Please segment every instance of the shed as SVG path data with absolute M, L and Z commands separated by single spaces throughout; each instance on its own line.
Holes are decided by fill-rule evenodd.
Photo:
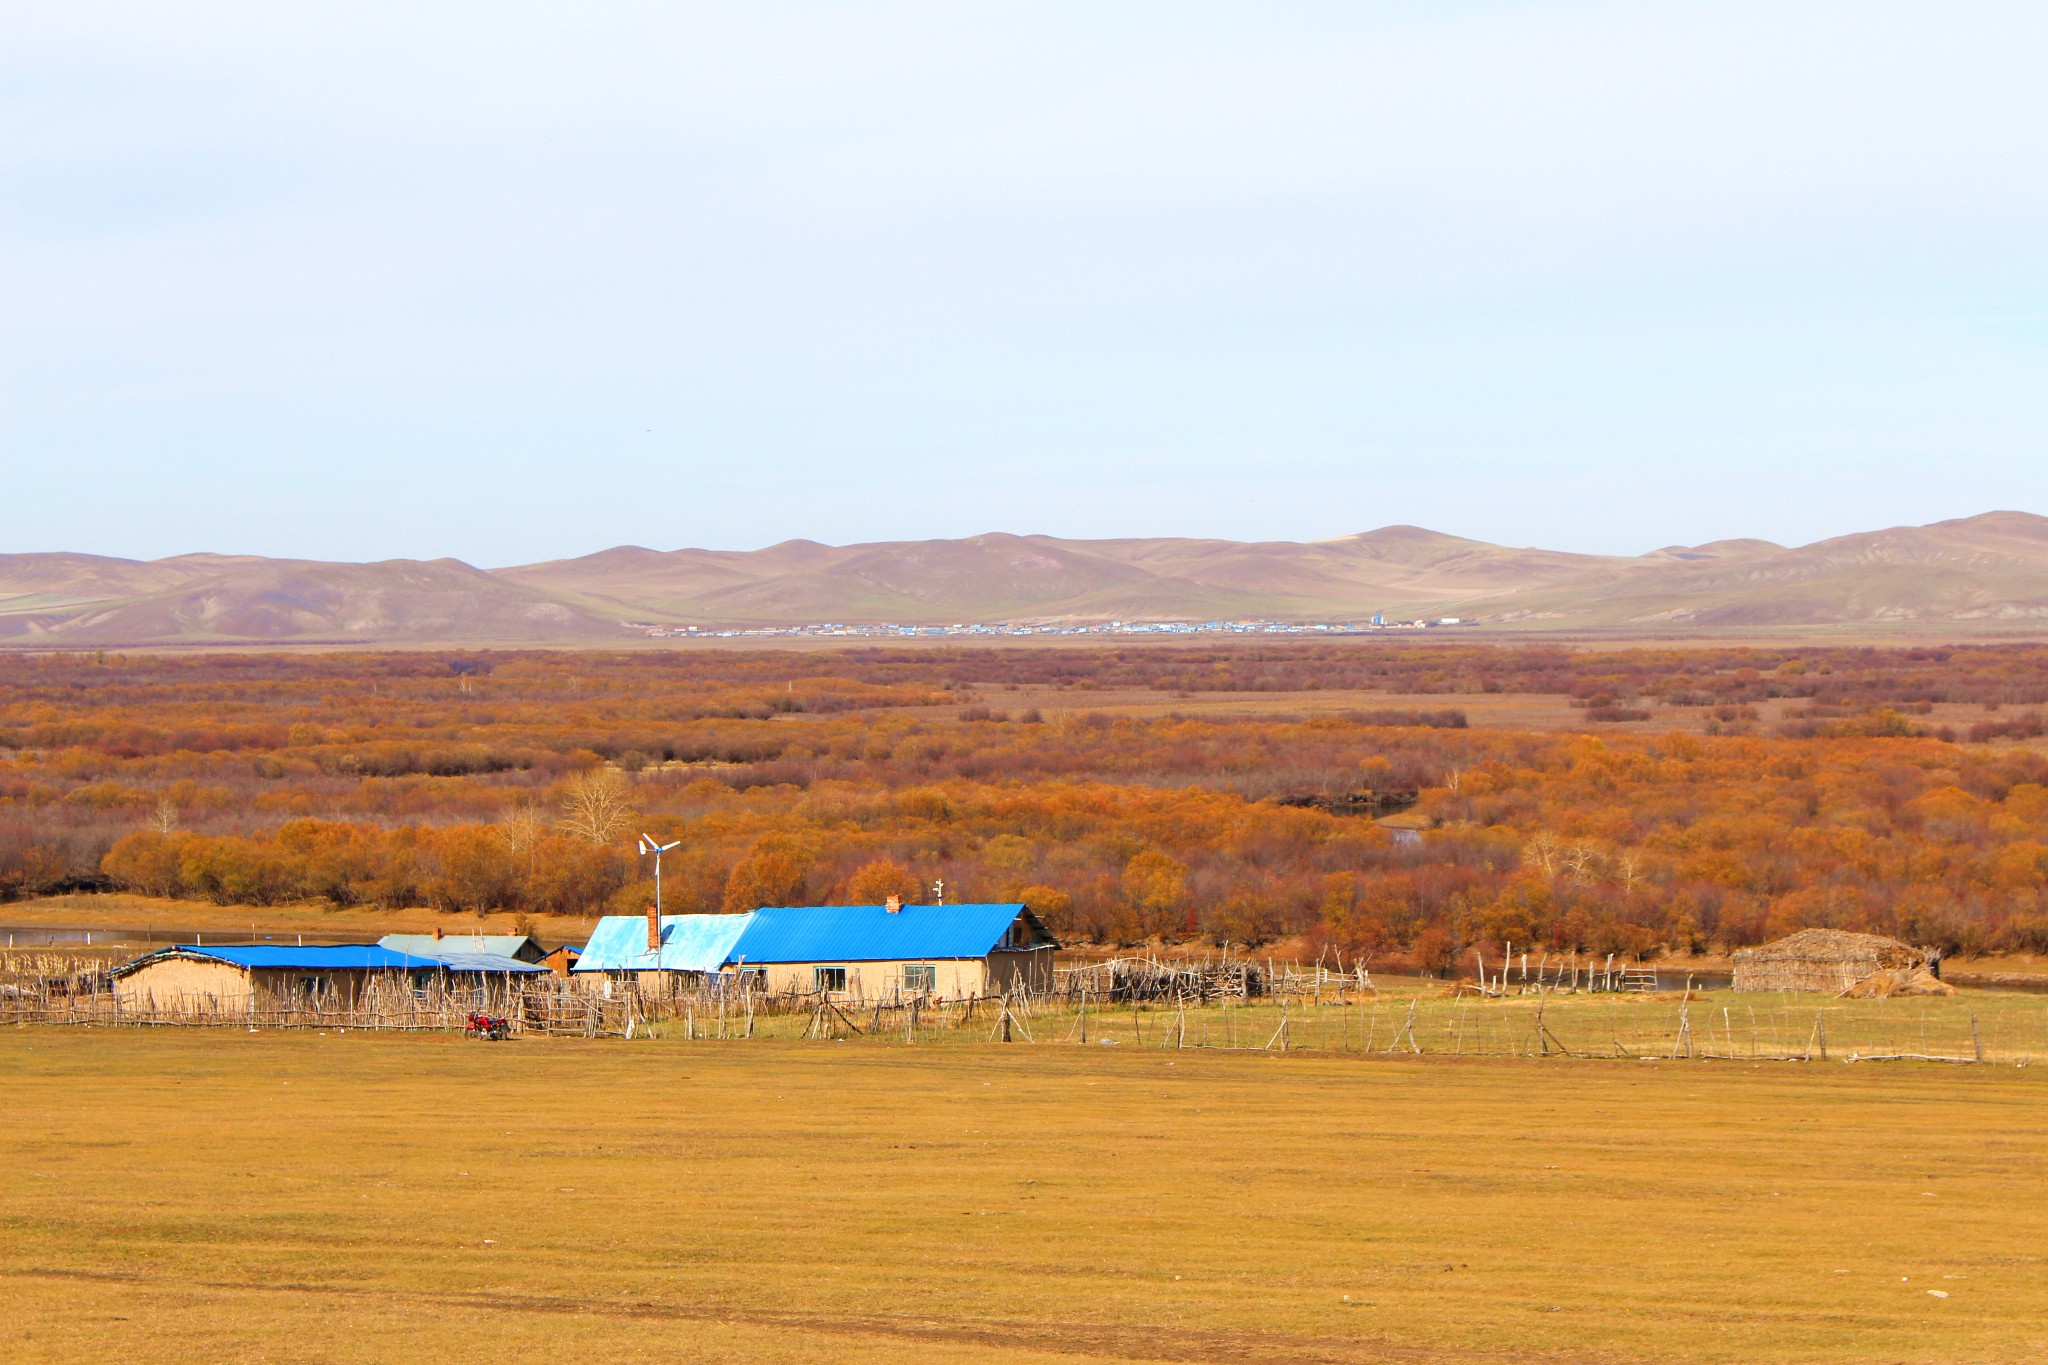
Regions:
M 1057 942 L 1034 913 L 1022 903 L 923 905 L 884 905 L 762 908 L 754 911 L 730 952 L 730 961 L 741 971 L 756 973 L 769 992 L 818 992 L 834 998 L 879 999 L 901 996 L 954 999 L 1000 994 L 1016 986 L 1035 991 L 1052 988 Z
M 173 945 L 138 958 L 110 972 L 122 1008 L 241 1009 L 257 1004 L 318 997 L 342 1006 L 352 1005 L 374 978 L 385 977 L 416 985 L 443 971 L 440 960 L 399 953 L 374 945 L 328 945 L 296 946 L 260 944 L 256 945 Z
M 1733 989 L 1738 991 L 1889 995 L 1900 994 L 1949 994 L 1953 989 L 1939 980 L 1939 960 L 1936 954 L 1881 935 L 1820 928 L 1802 930 L 1760 947 L 1740 950 L 1733 955 Z
M 545 954 L 539 960 L 539 964 L 558 977 L 567 977 L 573 970 L 581 955 L 581 950 L 573 945 L 563 944 Z
M 485 934 L 478 932 L 447 934 L 438 931 L 427 934 L 387 934 L 378 941 L 378 946 L 397 952 L 426 957 L 439 957 L 451 953 L 485 953 L 538 964 L 546 954 L 542 945 L 530 934 Z

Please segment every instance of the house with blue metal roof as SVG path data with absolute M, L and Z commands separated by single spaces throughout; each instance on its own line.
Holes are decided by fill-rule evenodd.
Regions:
M 110 974 L 123 1007 L 242 1009 L 262 999 L 319 998 L 351 1003 L 377 974 L 405 978 L 415 973 L 430 976 L 441 970 L 438 961 L 399 953 L 373 945 L 323 945 L 241 944 L 237 945 L 173 945 L 145 955 L 118 967 Z
M 893 900 L 885 905 L 757 908 L 728 953 L 734 970 L 751 973 L 771 993 L 795 992 L 866 1001 L 916 998 L 957 999 L 1001 994 L 1018 987 L 1035 991 L 1052 989 L 1057 942 L 1034 913 L 1023 903 L 908 905 Z
M 409 988 L 423 987 L 439 977 L 502 978 L 543 972 L 539 966 L 490 953 L 452 953 L 439 957 L 418 956 L 368 944 L 330 945 L 235 944 L 227 945 L 173 945 L 132 960 L 109 973 L 124 1008 L 204 1008 L 230 1011 L 269 1001 L 317 999 L 343 1008 L 352 1005 L 376 979 Z

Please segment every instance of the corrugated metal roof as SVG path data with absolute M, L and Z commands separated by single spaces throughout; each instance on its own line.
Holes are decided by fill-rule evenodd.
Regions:
M 440 960 L 395 952 L 376 945 L 174 945 L 124 964 L 115 974 L 124 974 L 158 959 L 175 956 L 209 959 L 247 968 L 299 970 L 434 970 L 441 966 Z
M 475 974 L 542 974 L 548 970 L 544 967 L 501 954 L 462 952 L 442 952 L 433 959 L 452 973 Z
M 647 920 L 644 915 L 602 917 L 572 970 L 577 972 L 658 970 L 716 972 L 729 960 L 733 944 L 740 938 L 751 916 L 746 914 L 661 916 L 661 949 L 651 954 L 646 943 Z
M 1021 903 L 1000 904 L 907 905 L 892 914 L 885 906 L 769 907 L 758 909 L 731 952 L 732 961 L 744 964 L 959 959 L 983 957 L 1000 945 L 1008 928 L 1027 908 Z
M 394 934 L 384 935 L 378 942 L 379 946 L 398 952 L 427 957 L 444 957 L 451 953 L 484 953 L 530 961 L 537 960 L 542 952 L 540 945 L 528 934 L 451 933 L 437 939 L 433 934 Z

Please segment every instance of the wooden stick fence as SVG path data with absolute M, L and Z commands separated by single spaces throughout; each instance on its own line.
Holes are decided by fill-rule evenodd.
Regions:
M 516 1035 L 730 1042 L 764 1036 L 919 1044 L 961 1042 L 1389 1054 L 1806 1062 L 2040 1063 L 2048 1060 L 2048 999 L 1990 991 L 1948 998 L 1846 1000 L 1688 992 L 1682 998 L 1587 987 L 1582 965 L 1577 992 L 1538 957 L 1530 966 L 1530 992 L 1521 994 L 1520 971 L 1493 973 L 1486 994 L 1459 985 L 1404 982 L 1391 1000 L 1355 965 L 1349 970 L 1224 959 L 1188 967 L 1139 958 L 1062 970 L 1053 989 L 956 1000 L 894 990 L 880 996 L 763 991 L 753 978 L 733 975 L 684 980 L 535 977 L 473 981 L 447 977 L 418 990 L 405 975 L 371 979 L 352 998 L 314 990 L 225 1001 L 124 999 L 106 973 L 109 962 L 0 954 L 0 1023 L 115 1027 L 226 1027 L 390 1031 L 460 1031 L 472 1012 L 505 1018 Z

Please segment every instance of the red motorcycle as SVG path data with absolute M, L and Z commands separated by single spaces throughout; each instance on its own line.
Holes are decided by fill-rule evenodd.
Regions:
M 511 1032 L 509 1019 L 472 1012 L 467 1017 L 465 1032 L 466 1036 L 491 1041 L 505 1040 Z

